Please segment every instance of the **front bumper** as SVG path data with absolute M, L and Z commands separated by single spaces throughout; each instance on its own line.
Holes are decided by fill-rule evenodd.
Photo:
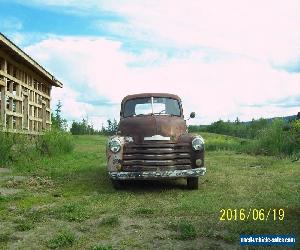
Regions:
M 171 178 L 190 177 L 194 177 L 203 176 L 206 172 L 206 168 L 204 167 L 200 167 L 202 168 L 197 168 L 185 170 L 181 170 L 161 171 L 154 171 L 134 172 L 122 172 L 112 171 L 108 172 L 109 175 L 111 179 L 118 180 L 142 179 L 158 179 Z

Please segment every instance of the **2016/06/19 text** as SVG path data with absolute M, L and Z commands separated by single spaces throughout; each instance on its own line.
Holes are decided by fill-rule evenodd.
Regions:
M 227 208 L 229 209 L 221 209 L 220 211 L 220 215 L 219 220 L 222 221 L 246 221 L 250 220 L 257 221 L 266 221 L 270 220 L 277 221 L 283 221 L 285 216 L 285 213 L 283 208 L 278 209 L 274 208 L 265 209 L 263 208 L 258 209 L 256 208 L 252 208 L 246 209 L 242 208 L 238 209 L 233 209 Z

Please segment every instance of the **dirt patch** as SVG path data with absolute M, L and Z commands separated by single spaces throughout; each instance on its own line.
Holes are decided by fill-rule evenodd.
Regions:
M 0 186 L 2 181 L 2 183 L 8 181 L 6 180 L 10 180 L 11 177 L 9 176 L 1 176 L 0 174 Z
M 6 187 L 9 188 L 16 188 L 20 186 L 26 178 L 27 177 L 21 176 L 10 176 L 10 177 L 6 183 Z
M 7 196 L 16 194 L 20 192 L 21 190 L 22 189 L 8 188 L 2 188 L 1 186 L 0 191 L 0 195 L 3 196 Z
M 5 174 L 11 173 L 12 172 L 11 169 L 5 168 L 0 168 L 0 175 Z
M 31 177 L 25 182 L 26 186 L 30 187 L 32 189 L 51 188 L 54 187 L 54 183 L 50 177 L 45 177 L 33 176 L 35 177 Z
M 6 181 L 5 185 L 3 185 L 7 188 L 20 188 L 32 190 L 39 190 L 47 188 L 47 190 L 49 190 L 54 187 L 54 183 L 51 179 L 50 177 L 44 177 L 34 176 L 30 177 L 20 176 L 0 176 L 0 181 Z

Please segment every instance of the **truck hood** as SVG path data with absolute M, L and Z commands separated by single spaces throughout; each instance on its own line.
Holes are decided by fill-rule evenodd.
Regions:
M 170 137 L 171 141 L 177 141 L 179 136 L 186 132 L 186 124 L 185 120 L 181 117 L 172 116 L 156 115 L 148 115 L 146 116 L 140 116 L 124 118 L 120 120 L 119 130 L 121 135 L 126 136 L 130 136 L 134 138 L 135 143 L 143 143 L 145 137 L 150 137 L 158 135 L 165 137 Z

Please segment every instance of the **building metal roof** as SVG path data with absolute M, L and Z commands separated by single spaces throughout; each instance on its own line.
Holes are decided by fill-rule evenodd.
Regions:
M 58 80 L 50 73 L 38 63 L 34 60 L 27 54 L 23 51 L 21 49 L 5 36 L 1 33 L 0 34 L 0 49 L 4 50 L 7 54 L 8 54 L 16 61 L 24 64 L 30 68 L 34 71 L 38 72 L 39 75 L 46 79 L 48 83 L 54 86 L 63 88 L 63 84 Z

